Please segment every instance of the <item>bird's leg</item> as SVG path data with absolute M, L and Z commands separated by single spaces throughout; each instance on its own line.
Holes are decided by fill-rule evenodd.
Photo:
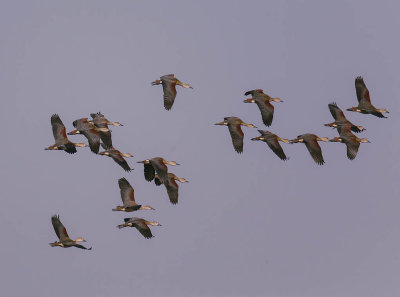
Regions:
M 255 103 L 255 100 L 252 98 L 250 98 L 243 101 L 245 103 Z
M 271 101 L 279 102 L 283 102 L 284 101 L 279 98 L 271 98 Z
M 315 140 L 319 141 L 323 141 L 328 142 L 329 140 L 329 138 L 325 137 L 319 138 L 321 137 L 317 137 L 317 139 Z
M 256 126 L 252 124 L 248 124 L 244 122 L 242 122 L 241 125 L 251 128 L 258 128 Z
M 190 84 L 182 83 L 182 82 L 178 80 L 176 83 L 176 84 L 181 86 L 185 88 L 189 88 L 193 89 L 194 88 L 189 85 Z
M 277 138 L 279 142 L 280 141 L 281 141 L 285 143 L 290 143 L 290 140 L 288 139 L 284 139 L 279 137 Z

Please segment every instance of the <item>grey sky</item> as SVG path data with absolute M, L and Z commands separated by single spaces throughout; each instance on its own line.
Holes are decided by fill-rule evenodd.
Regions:
M 400 295 L 398 281 L 400 272 L 399 159 L 400 142 L 397 136 L 400 85 L 398 76 L 400 44 L 398 37 L 400 4 L 394 1 L 191 1 L 0 1 L 0 83 L 2 135 L 0 233 L 3 238 L 0 256 L 0 296 L 70 296 L 70 291 L 80 292 L 77 296 L 201 296 L 391 297 Z M 290 161 L 282 162 L 262 143 L 250 142 L 250 138 L 259 135 L 256 129 L 243 128 L 245 135 L 244 154 L 234 153 L 227 128 L 212 125 L 227 116 L 236 116 L 288 139 L 307 132 L 332 138 L 337 132 L 322 125 L 332 121 L 327 105 L 335 100 L 342 109 L 357 105 L 353 78 L 363 75 L 375 107 L 389 109 L 388 119 L 345 112 L 352 122 L 367 128 L 361 135 L 371 140 L 372 144 L 362 144 L 355 161 L 347 161 L 344 144 L 321 143 L 326 165 L 317 167 L 302 144 L 282 145 Z M 72 121 L 98 111 L 125 126 L 112 128 L 114 147 L 135 156 L 127 161 L 136 169 L 127 174 L 109 158 L 94 155 L 86 147 L 74 155 L 42 149 L 53 143 L 49 116 L 58 112 L 68 130 L 72 130 Z M 154 239 L 146 240 L 134 229 L 116 229 L 126 215 L 110 211 L 120 202 L 117 180 L 125 176 L 134 187 L 137 201 L 154 206 L 156 211 L 141 211 L 131 215 L 159 221 L 163 226 L 153 228 Z M 180 186 L 179 205 L 171 205 L 164 187 L 156 187 L 143 179 L 143 166 L 136 162 L 156 155 L 180 162 L 171 171 L 191 181 Z M 260 88 L 272 96 L 282 98 L 285 103 L 275 103 L 275 119 L 269 130 L 263 125 L 256 105 L 243 103 L 244 91 Z M 50 220 L 52 214 L 59 214 L 71 237 L 84 236 L 93 250 L 51 248 L 48 244 L 56 239 Z M 192 84 L 193 90 L 180 88 L 172 110 L 168 112 L 163 109 L 161 86 L 151 86 L 150 82 L 167 73 L 174 73 L 180 80 Z M 81 142 L 83 137 L 71 136 L 71 140 Z

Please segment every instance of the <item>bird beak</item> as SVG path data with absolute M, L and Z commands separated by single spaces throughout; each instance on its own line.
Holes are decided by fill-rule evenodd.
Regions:
M 247 99 L 242 102 L 247 103 L 253 103 L 256 101 L 252 99 Z
M 224 122 L 220 122 L 215 124 L 213 125 L 226 125 L 226 123 Z
M 68 133 L 66 134 L 68 135 L 72 135 L 79 134 L 81 133 L 77 130 L 74 130 Z
M 159 80 L 155 80 L 157 81 L 154 81 L 150 84 L 152 85 L 156 85 L 161 84 L 161 81 Z

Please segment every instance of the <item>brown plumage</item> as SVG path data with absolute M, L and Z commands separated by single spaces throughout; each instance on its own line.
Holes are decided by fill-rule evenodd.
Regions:
M 113 147 L 111 147 L 111 148 L 99 153 L 101 155 L 105 155 L 110 157 L 119 165 L 126 171 L 128 172 L 132 170 L 125 159 L 123 158 L 126 157 L 133 157 L 131 154 L 127 153 L 122 153 L 118 150 L 117 150 Z M 101 144 L 103 147 L 104 149 L 104 145 L 102 142 Z
M 68 133 L 68 135 L 72 135 L 81 134 L 85 136 L 88 140 L 89 146 L 92 152 L 97 154 L 99 150 L 100 144 L 100 133 L 97 129 L 95 125 L 93 123 L 89 122 L 87 118 L 83 118 L 76 120 L 73 122 L 73 126 L 77 129 Z
M 223 122 L 216 123 L 215 125 L 221 125 L 228 126 L 229 131 L 232 139 L 232 143 L 234 148 L 237 153 L 242 153 L 243 151 L 243 142 L 244 134 L 240 126 L 242 125 L 245 126 L 252 128 L 256 128 L 257 127 L 252 124 L 248 124 L 242 121 L 240 118 L 236 117 L 225 117 Z
M 280 138 L 279 136 L 268 131 L 260 130 L 258 130 L 261 135 L 261 136 L 256 137 L 251 139 L 251 140 L 255 141 L 259 140 L 265 142 L 269 147 L 280 159 L 284 161 L 289 159 L 285 154 L 279 142 L 280 141 L 287 143 L 291 142 L 287 139 Z
M 87 242 L 81 237 L 79 237 L 74 240 L 71 239 L 68 234 L 66 229 L 62 223 L 61 222 L 58 215 L 53 215 L 51 219 L 52 224 L 56 234 L 59 239 L 60 240 L 49 244 L 53 247 L 58 246 L 65 248 L 72 247 L 72 246 L 83 249 L 90 250 L 93 248 L 87 248 L 77 243 L 78 242 Z
M 126 223 L 116 226 L 120 229 L 126 227 L 134 227 L 147 239 L 149 239 L 153 237 L 152 233 L 148 225 L 156 226 L 160 226 L 162 225 L 157 222 L 153 221 L 153 222 L 145 220 L 145 219 L 135 217 L 133 218 L 125 218 L 124 221 Z
M 73 154 L 77 152 L 76 147 L 83 147 L 87 146 L 83 143 L 74 143 L 69 140 L 66 133 L 66 129 L 58 114 L 53 114 L 51 117 L 51 121 L 53 136 L 55 140 L 55 144 L 44 149 L 47 150 L 63 150 L 70 154 Z
M 353 107 L 346 110 L 350 111 L 359 112 L 365 114 L 371 114 L 378 117 L 382 118 L 386 118 L 387 117 L 382 114 L 385 113 L 390 113 L 385 109 L 378 109 L 373 106 L 371 102 L 369 91 L 364 82 L 363 78 L 360 76 L 355 79 L 355 85 L 357 98 L 359 103 L 357 107 Z
M 143 163 L 144 165 L 144 173 L 145 179 L 149 182 L 153 180 L 155 176 L 156 171 L 158 175 L 161 180 L 164 181 L 167 179 L 168 168 L 167 168 L 166 164 L 171 165 L 179 165 L 177 162 L 173 161 L 168 161 L 160 157 L 154 157 L 156 158 L 147 159 L 136 163 Z
M 359 138 L 350 131 L 350 127 L 345 127 L 342 131 L 339 137 L 336 137 L 330 140 L 332 142 L 341 142 L 345 144 L 346 144 L 347 150 L 347 155 L 348 159 L 353 160 L 357 155 L 360 144 L 361 143 L 370 143 L 369 139 L 363 138 Z
M 132 186 L 130 184 L 125 178 L 122 178 L 118 180 L 119 187 L 120 189 L 120 193 L 123 204 L 123 206 L 115 206 L 117 207 L 111 210 L 116 211 L 121 211 L 130 212 L 138 210 L 147 209 L 151 209 L 151 210 L 155 209 L 148 205 L 144 206 L 140 205 L 135 202 L 134 194 L 134 190 Z
M 96 113 L 91 113 L 92 120 L 91 122 L 98 128 L 97 130 L 99 131 L 102 142 L 103 142 L 106 149 L 110 148 L 114 145 L 112 143 L 111 132 L 108 127 L 108 125 L 120 126 L 124 126 L 118 122 L 112 122 L 107 119 L 102 113 L 98 112 Z
M 362 126 L 357 126 L 352 123 L 348 121 L 343 112 L 337 105 L 334 101 L 333 103 L 328 104 L 328 105 L 330 112 L 335 120 L 334 122 L 326 124 L 324 125 L 330 127 L 337 128 L 339 134 L 341 133 L 342 129 L 346 127 L 350 127 L 351 130 L 357 133 L 358 133 L 365 130 Z
M 307 149 L 315 162 L 319 165 L 323 165 L 325 162 L 323 158 L 321 147 L 319 146 L 318 141 L 329 141 L 329 139 L 327 138 L 321 138 L 314 134 L 302 134 L 304 135 L 299 135 L 296 139 L 289 141 L 292 143 L 296 143 L 300 142 L 305 144 Z
M 243 101 L 246 103 L 256 103 L 261 113 L 262 118 L 263 122 L 266 126 L 270 126 L 272 123 L 274 112 L 274 106 L 270 104 L 271 101 L 282 102 L 284 102 L 279 98 L 273 98 L 268 95 L 264 93 L 262 89 L 257 89 L 255 90 L 247 91 L 244 96 L 250 95 L 253 97 L 245 100 Z
M 166 74 L 168 75 L 161 76 L 160 79 L 155 81 L 150 84 L 155 85 L 157 85 L 162 84 L 163 88 L 164 98 L 164 106 L 166 110 L 170 110 L 172 107 L 177 93 L 176 89 L 176 85 L 179 85 L 185 88 L 193 88 L 188 84 L 183 83 L 176 78 L 175 79 L 174 74 Z
M 179 187 L 176 181 L 178 181 L 182 183 L 186 182 L 190 182 L 184 178 L 180 178 L 176 176 L 176 175 L 172 173 L 168 173 L 168 176 L 165 182 L 162 182 L 158 176 L 159 175 L 155 175 L 155 184 L 158 186 L 162 184 L 166 187 L 170 202 L 173 204 L 177 204 L 178 202 L 178 193 Z

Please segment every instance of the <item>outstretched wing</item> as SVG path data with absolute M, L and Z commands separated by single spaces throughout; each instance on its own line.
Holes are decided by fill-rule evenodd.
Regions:
M 271 136 L 265 136 L 265 139 L 267 144 L 272 151 L 282 160 L 286 160 L 288 159 L 285 154 L 276 136 L 277 135 L 272 134 Z
M 232 143 L 236 152 L 241 153 L 243 152 L 243 142 L 244 134 L 240 126 L 240 124 L 235 124 L 229 123 L 228 126 L 229 131 L 232 139 Z
M 263 90 L 261 89 L 255 89 L 257 90 L 252 90 L 245 92 L 244 96 L 245 94 L 245 96 L 250 95 L 254 97 L 258 94 L 262 94 L 263 92 Z
M 124 170 L 128 172 L 132 170 L 125 159 L 124 158 L 120 153 L 112 153 L 111 156 L 115 162 L 121 166 Z
M 158 158 L 154 158 L 150 159 L 150 162 L 154 169 L 157 173 L 159 179 L 160 179 L 163 184 L 167 178 L 167 174 L 168 170 L 167 166 L 165 165 L 162 159 L 163 158 L 156 157 Z
M 153 237 L 153 236 L 150 229 L 145 222 L 141 219 L 139 220 L 134 220 L 133 223 L 134 227 L 146 238 L 148 239 Z
M 355 79 L 355 85 L 357 98 L 360 103 L 363 100 L 365 100 L 371 103 L 369 92 L 369 91 L 364 82 L 362 77 L 360 76 Z
M 258 100 L 256 100 L 256 103 L 260 110 L 263 122 L 266 126 L 270 126 L 272 123 L 274 111 L 274 107 L 273 105 L 269 103 L 269 101 L 263 98 L 264 99 Z
M 144 162 L 144 172 L 145 180 L 149 181 L 150 183 L 155 177 L 155 171 L 153 166 L 150 162 L 150 164 L 145 164 Z
M 322 165 L 325 163 L 323 157 L 321 148 L 318 143 L 316 139 L 311 139 L 313 140 L 305 141 L 304 142 L 309 152 L 313 159 L 318 165 Z
M 170 110 L 172 107 L 177 93 L 176 88 L 176 84 L 175 80 L 167 79 L 162 77 L 162 81 L 164 97 L 164 106 L 166 110 Z
M 355 136 L 351 135 L 342 136 L 342 140 L 343 138 L 345 145 L 346 143 L 347 151 L 347 155 L 348 159 L 352 160 L 355 159 L 356 155 L 357 155 L 360 144 L 359 142 L 355 140 Z
M 174 178 L 175 177 L 169 176 L 167 181 L 165 182 L 165 186 L 167 190 L 168 195 L 171 203 L 173 204 L 177 204 L 178 202 L 178 191 L 179 187 Z
M 66 133 L 66 129 L 58 114 L 53 114 L 51 117 L 51 122 L 53 134 L 54 138 L 56 143 L 63 143 L 68 142 L 67 134 Z
M 118 180 L 122 202 L 123 202 L 124 206 L 128 206 L 134 202 L 135 202 L 134 195 L 134 190 L 132 186 L 130 184 L 125 178 L 122 178 Z
M 58 238 L 61 240 L 59 241 L 63 241 L 69 238 L 68 234 L 65 227 L 64 226 L 61 222 L 58 215 L 53 215 L 51 219 L 52 223 L 53 226 Z
M 336 121 L 345 121 L 347 120 L 342 110 L 339 108 L 335 102 L 331 102 L 333 103 L 328 104 L 329 109 L 333 117 Z

